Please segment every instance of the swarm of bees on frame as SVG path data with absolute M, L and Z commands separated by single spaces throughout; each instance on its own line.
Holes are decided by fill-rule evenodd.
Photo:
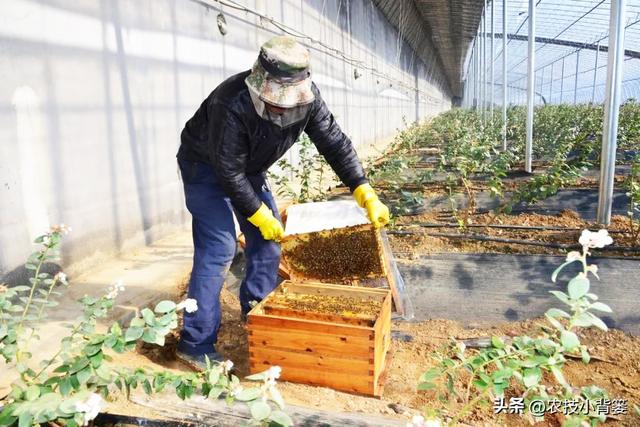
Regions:
M 328 231 L 313 232 L 298 236 L 294 236 L 287 242 L 283 243 L 283 254 L 289 266 L 307 279 L 336 283 L 344 283 L 350 279 L 360 279 L 385 276 L 385 272 L 382 260 L 380 243 L 376 230 L 369 226 L 357 226 Z

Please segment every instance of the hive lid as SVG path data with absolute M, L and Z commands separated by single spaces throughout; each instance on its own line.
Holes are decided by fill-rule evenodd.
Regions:
M 366 224 L 370 223 L 366 215 L 365 210 L 359 207 L 355 201 L 347 200 L 336 201 L 316 202 L 290 205 L 287 210 L 287 218 L 285 231 L 285 235 L 290 235 L 308 233 Z

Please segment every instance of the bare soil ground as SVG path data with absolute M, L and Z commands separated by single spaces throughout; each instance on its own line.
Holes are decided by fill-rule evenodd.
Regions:
M 565 211 L 558 215 L 545 215 L 533 213 L 524 213 L 517 215 L 496 215 L 489 213 L 472 216 L 472 225 L 505 225 L 559 227 L 575 230 L 541 230 L 480 227 L 470 227 L 464 230 L 446 227 L 418 227 L 416 223 L 446 224 L 455 222 L 452 218 L 443 216 L 437 213 L 427 213 L 417 216 L 401 217 L 397 220 L 395 228 L 416 234 L 392 235 L 390 239 L 394 253 L 410 258 L 423 254 L 449 252 L 542 254 L 566 255 L 567 249 L 487 241 L 482 241 L 432 236 L 437 233 L 458 234 L 475 234 L 492 237 L 554 244 L 571 245 L 577 243 L 582 229 L 598 230 L 602 227 L 598 224 L 583 220 L 574 211 Z M 623 216 L 615 215 L 609 228 L 615 245 L 629 248 L 639 245 L 634 239 L 629 219 Z M 605 252 L 604 256 L 617 256 L 640 257 L 640 253 L 621 251 Z
M 393 341 L 394 353 L 382 398 L 375 398 L 353 395 L 324 388 L 284 382 L 280 382 L 279 387 L 286 401 L 291 404 L 320 408 L 325 410 L 359 412 L 406 420 L 427 406 L 444 407 L 437 401 L 435 392 L 417 392 L 416 388 L 420 375 L 438 362 L 433 358 L 436 350 L 443 348 L 451 338 L 464 339 L 494 335 L 514 336 L 524 334 L 536 337 L 540 318 L 516 323 L 507 323 L 484 329 L 466 329 L 456 322 L 445 320 L 434 320 L 416 323 L 395 322 L 391 328 L 412 336 L 412 342 Z M 606 332 L 591 329 L 580 332 L 581 341 L 588 345 L 592 354 L 605 361 L 596 360 L 584 365 L 581 361 L 569 361 L 565 367 L 566 378 L 576 387 L 594 384 L 606 389 L 612 398 L 629 399 L 629 413 L 633 413 L 633 403 L 640 404 L 640 339 L 615 330 Z M 247 335 L 244 324 L 240 321 L 240 309 L 238 299 L 228 291 L 222 290 L 223 316 L 218 348 L 223 355 L 234 362 L 237 375 L 242 378 L 249 373 Z M 174 356 L 177 335 L 167 341 L 166 347 L 144 346 L 139 348 L 138 352 L 118 359 L 116 363 L 133 368 L 141 366 L 148 368 L 187 370 Z M 522 426 L 529 425 L 526 420 L 516 415 L 495 415 L 489 405 L 475 410 L 461 421 L 467 425 L 478 426 Z M 120 398 L 113 402 L 110 411 L 117 413 L 132 414 L 154 418 L 162 415 L 130 403 L 124 398 Z M 608 421 L 606 425 L 640 426 L 640 418 L 632 414 Z M 548 416 L 544 423 L 535 424 L 541 426 L 560 426 L 562 419 Z M 463 406 L 462 402 L 453 402 L 449 413 L 453 415 Z M 458 385 L 465 386 L 464 377 Z

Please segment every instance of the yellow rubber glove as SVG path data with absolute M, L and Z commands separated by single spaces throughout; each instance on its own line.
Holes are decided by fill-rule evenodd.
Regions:
M 353 195 L 359 206 L 365 208 L 367 211 L 368 216 L 374 227 L 379 228 L 387 224 L 390 219 L 389 208 L 381 202 L 372 187 L 368 184 L 362 184 L 354 190 Z
M 271 210 L 263 203 L 262 203 L 260 207 L 253 215 L 248 218 L 249 222 L 258 227 L 264 239 L 269 240 L 280 241 L 284 233 L 283 228 L 279 220 L 275 218 Z

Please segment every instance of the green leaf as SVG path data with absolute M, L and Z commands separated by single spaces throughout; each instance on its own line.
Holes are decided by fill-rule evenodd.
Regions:
M 80 371 L 76 374 L 77 379 L 80 384 L 85 384 L 91 378 L 92 374 L 91 368 L 90 367 L 86 367 L 86 368 Z
M 427 382 L 432 380 L 438 377 L 441 373 L 440 369 L 436 368 L 431 368 L 426 372 L 422 374 L 419 380 L 419 382 Z
M 32 421 L 33 417 L 31 413 L 27 411 L 21 413 L 18 420 L 18 427 L 31 427 L 32 425 Z
M 253 388 L 248 388 L 242 389 L 239 393 L 235 394 L 235 396 L 236 400 L 243 401 L 251 401 L 256 399 L 261 396 L 261 390 L 258 388 L 251 387 Z
M 501 349 L 505 347 L 504 341 L 499 337 L 494 335 L 491 338 L 491 342 L 493 347 L 496 348 Z
M 98 377 L 106 381 L 112 380 L 111 379 L 111 371 L 107 365 L 105 364 L 106 365 L 101 365 L 96 368 L 96 373 Z
M 606 324 L 598 317 L 591 313 L 587 312 L 586 314 L 589 316 L 592 322 L 592 325 L 604 331 L 608 331 L 608 328 Z
M 93 355 L 89 357 L 91 364 L 92 368 L 96 368 L 100 367 L 104 358 L 104 354 L 102 352 L 98 352 Z
M 540 368 L 536 367 L 534 368 L 524 369 L 523 384 L 528 388 L 538 385 L 542 377 L 542 372 Z
M 278 408 L 283 409 L 284 409 L 285 405 L 284 399 L 279 391 L 276 387 L 272 385 L 272 386 L 269 387 L 270 399 L 274 402 L 275 402 Z
M 557 366 L 553 365 L 549 367 L 552 373 L 558 382 L 565 387 L 569 386 L 568 385 L 561 370 L 560 370 Z
M 221 371 L 220 369 L 216 369 L 214 368 L 209 371 L 207 379 L 209 383 L 213 385 L 217 384 L 218 381 L 220 377 Z
M 145 342 L 152 344 L 156 344 L 158 338 L 155 330 L 153 329 L 147 329 L 142 335 L 142 340 Z
M 586 364 L 590 362 L 591 358 L 591 357 L 586 348 L 582 348 L 581 350 L 582 362 Z
M 155 316 L 153 312 L 149 309 L 148 308 L 144 308 L 141 312 L 142 316 L 145 321 L 147 325 L 152 326 L 155 324 Z
M 177 307 L 176 306 L 175 302 L 166 300 L 158 303 L 155 308 L 154 311 L 157 313 L 163 314 L 171 311 L 175 309 Z
M 69 373 L 73 374 L 83 369 L 88 366 L 90 362 L 88 358 L 84 357 L 80 357 L 72 364 L 69 370 Z
M 580 298 L 586 294 L 589 290 L 590 284 L 590 280 L 583 276 L 577 276 L 571 280 L 568 285 L 568 293 L 571 299 L 575 300 Z
M 130 342 L 135 341 L 142 337 L 143 333 L 144 333 L 144 329 L 139 327 L 135 327 L 131 326 L 133 327 L 128 328 L 126 332 L 124 337 L 126 342 Z
M 130 327 L 137 327 L 142 328 L 146 326 L 146 322 L 141 318 L 137 317 L 133 319 L 132 319 L 130 323 Z
M 417 390 L 421 391 L 425 391 L 435 389 L 436 387 L 436 385 L 434 383 L 430 382 L 420 382 L 417 387 Z
M 213 399 L 218 399 L 224 390 L 223 388 L 218 386 L 213 386 L 215 387 L 212 387 L 208 394 L 208 398 Z
M 575 260 L 565 262 L 557 268 L 556 268 L 552 274 L 551 278 L 552 282 L 554 282 L 555 284 L 558 275 L 566 266 L 578 260 L 577 259 Z
M 25 392 L 25 396 L 26 400 L 31 401 L 37 399 L 40 395 L 40 389 L 39 387 L 35 385 L 30 385 Z
M 569 297 L 568 295 L 563 292 L 559 291 L 548 291 L 551 293 L 562 302 L 566 304 L 570 304 Z
M 276 423 L 281 426 L 286 427 L 293 426 L 293 420 L 285 413 L 281 411 L 277 410 L 274 410 L 269 416 L 269 420 Z
M 550 308 L 546 313 L 547 316 L 556 317 L 561 317 L 568 318 L 572 317 L 569 314 L 562 310 L 554 308 Z
M 477 387 L 480 392 L 481 390 L 481 392 L 487 389 L 489 385 L 484 381 L 481 379 L 478 378 L 473 381 L 473 385 Z M 435 384 L 434 387 L 435 389 Z
M 270 406 L 266 403 L 260 400 L 255 402 L 250 405 L 250 411 L 253 419 L 258 420 L 256 421 L 261 421 L 267 418 L 271 414 L 271 410 Z
M 563 346 L 567 351 L 571 351 L 580 345 L 579 339 L 575 333 L 570 331 L 561 331 L 561 335 L 560 339 Z
M 263 372 L 251 375 L 245 377 L 245 379 L 253 381 L 262 381 L 266 379 L 267 374 L 266 370 L 265 372 Z
M 611 313 L 612 313 L 612 310 L 608 305 L 601 302 L 596 302 L 592 304 L 591 303 L 590 309 L 592 309 L 604 312 Z
M 31 287 L 22 285 L 18 286 L 16 286 L 9 289 L 15 292 L 26 292 L 31 290 Z
M 547 321 L 553 325 L 551 326 L 553 326 L 560 331 L 562 331 L 565 329 L 564 327 L 559 321 L 552 317 L 547 314 L 545 314 Z

